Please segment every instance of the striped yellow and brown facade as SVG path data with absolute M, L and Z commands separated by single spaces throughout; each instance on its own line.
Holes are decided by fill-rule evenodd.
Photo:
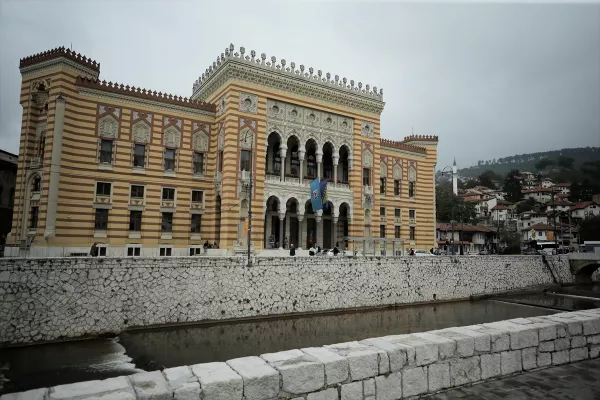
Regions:
M 322 247 L 346 246 L 365 237 L 365 252 L 383 251 L 385 244 L 368 239 L 386 237 L 388 249 L 404 251 L 409 247 L 430 249 L 435 241 L 434 184 L 437 138 L 432 136 L 411 136 L 400 142 L 381 139 L 380 115 L 384 107 L 382 91 L 326 74 L 284 62 L 246 54 L 229 47 L 193 86 L 193 97 L 187 99 L 99 80 L 100 64 L 62 47 L 21 60 L 22 83 L 20 100 L 23 113 L 13 224 L 8 240 L 7 255 L 56 256 L 88 253 L 92 244 L 97 242 L 103 255 L 195 255 L 205 242 L 218 243 L 222 255 L 245 251 L 248 241 L 248 209 L 251 202 L 252 220 L 250 241 L 255 251 L 292 244 L 303 249 L 316 244 Z M 315 213 L 310 206 L 310 181 L 315 178 L 328 179 L 328 208 Z

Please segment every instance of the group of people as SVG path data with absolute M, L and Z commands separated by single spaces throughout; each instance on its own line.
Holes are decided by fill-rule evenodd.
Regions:
M 206 240 L 203 246 L 205 253 L 207 249 L 218 249 L 219 247 L 217 242 L 214 242 L 214 244 L 211 244 L 207 241 Z

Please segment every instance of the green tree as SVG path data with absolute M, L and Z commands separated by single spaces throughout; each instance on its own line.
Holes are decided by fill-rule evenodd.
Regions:
M 576 202 L 580 201 L 581 195 L 581 186 L 578 181 L 573 181 L 571 184 L 570 188 L 570 192 L 568 197 L 571 202 Z
M 581 221 L 579 228 L 580 235 L 581 241 L 596 241 L 600 240 L 600 215 L 596 215 L 598 216 L 588 217 Z
M 520 249 L 521 240 L 521 236 L 519 232 L 514 232 L 504 229 L 500 231 L 500 242 L 504 244 L 504 248 L 501 254 L 520 254 L 521 250 Z
M 467 181 L 465 185 L 464 186 L 465 189 L 468 189 L 473 188 L 479 185 L 479 183 L 476 179 L 472 179 L 468 181 Z
M 450 185 L 438 185 L 436 188 L 436 219 L 441 222 L 450 222 L 453 218 L 455 221 L 468 223 L 475 219 L 476 214 L 474 205 L 457 196 L 452 193 L 452 189 Z
M 554 165 L 555 163 L 554 161 L 546 158 L 545 158 L 535 163 L 535 168 L 539 171 L 541 171 L 545 169 L 550 166 Z
M 520 173 L 518 169 L 514 169 L 509 172 L 504 180 L 503 186 L 503 190 L 506 194 L 506 199 L 511 202 L 515 203 L 519 201 L 523 198 L 522 190 L 522 186 L 519 179 Z
M 483 172 L 478 178 L 481 185 L 485 186 L 492 189 L 496 189 L 496 188 L 495 184 L 491 181 L 495 180 L 499 180 L 500 178 L 495 172 L 491 170 L 486 170 L 488 171 Z
M 516 210 L 518 214 L 520 214 L 526 211 L 530 211 L 537 207 L 538 203 L 533 198 L 529 197 L 528 198 L 520 202 L 516 205 Z
M 568 169 L 572 169 L 575 160 L 571 157 L 564 156 L 560 155 L 556 160 L 556 165 L 560 167 Z

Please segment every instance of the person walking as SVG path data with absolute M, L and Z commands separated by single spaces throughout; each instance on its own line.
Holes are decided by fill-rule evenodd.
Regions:
M 290 244 L 290 256 L 293 257 L 295 256 L 296 252 L 296 250 L 293 244 Z
M 97 244 L 98 243 L 94 242 L 91 247 L 90 254 L 91 257 L 97 257 L 98 255 L 98 249 Z
M 339 250 L 337 246 L 337 242 L 333 249 L 333 252 L 334 256 L 337 256 L 339 252 Z

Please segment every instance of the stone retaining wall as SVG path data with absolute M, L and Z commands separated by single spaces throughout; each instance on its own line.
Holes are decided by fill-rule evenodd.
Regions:
M 561 256 L 552 261 L 553 274 L 541 256 L 481 256 L 471 257 L 322 258 L 257 258 L 252 268 L 245 267 L 245 258 L 166 257 L 160 258 L 84 258 L 0 259 L 0 344 L 25 343 L 108 333 L 118 333 L 129 327 L 318 311 L 363 307 L 370 307 L 438 300 L 438 301 L 464 299 L 472 295 L 481 295 L 556 283 L 570 274 L 568 260 Z
M 2 396 L 0 400 L 54 400 L 97 399 L 254 400 L 287 399 L 302 400 L 392 400 L 427 394 L 534 369 L 599 357 L 600 351 L 600 309 L 529 318 L 521 318 L 486 324 L 444 329 L 422 333 L 390 336 L 312 348 L 297 349 L 219 362 L 171 368 L 160 371 L 138 373 L 132 376 L 64 385 L 22 393 Z

